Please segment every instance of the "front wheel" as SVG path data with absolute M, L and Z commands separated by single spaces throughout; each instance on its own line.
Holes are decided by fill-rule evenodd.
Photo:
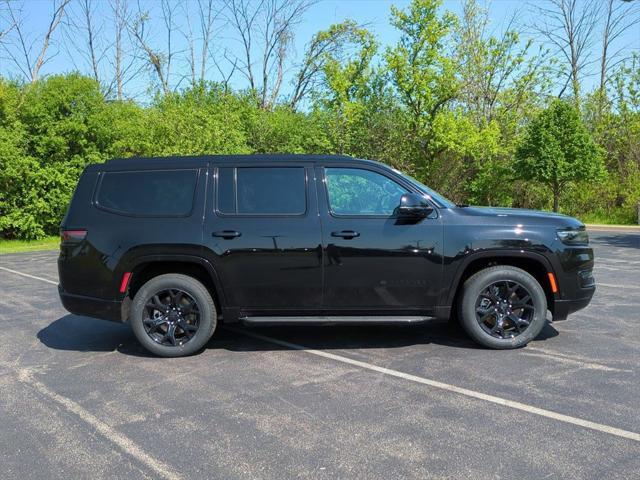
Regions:
M 144 284 L 136 294 L 132 303 L 130 320 L 134 334 L 140 343 L 150 352 L 163 357 L 178 357 L 192 354 L 203 348 L 214 332 L 217 321 L 216 309 L 212 297 L 204 285 L 192 277 L 180 274 L 164 274 L 153 278 Z
M 495 349 L 511 349 L 524 346 L 539 334 L 546 322 L 547 305 L 545 292 L 535 278 L 522 269 L 509 266 L 495 266 L 477 272 L 465 282 L 459 306 L 459 316 L 463 327 L 470 337 L 483 346 Z

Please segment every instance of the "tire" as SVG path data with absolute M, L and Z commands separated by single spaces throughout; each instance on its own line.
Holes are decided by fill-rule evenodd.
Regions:
M 134 334 L 143 347 L 153 354 L 163 357 L 177 357 L 191 355 L 202 349 L 214 333 L 217 323 L 217 317 L 215 305 L 210 293 L 202 283 L 190 276 L 179 274 L 164 274 L 153 278 L 144 284 L 135 295 L 132 303 L 130 321 Z
M 472 339 L 483 346 L 494 349 L 512 349 L 522 347 L 538 336 L 546 322 L 547 304 L 545 292 L 536 279 L 524 270 L 510 266 L 497 266 L 484 269 L 471 276 L 464 284 L 458 307 L 459 319 L 463 328 Z

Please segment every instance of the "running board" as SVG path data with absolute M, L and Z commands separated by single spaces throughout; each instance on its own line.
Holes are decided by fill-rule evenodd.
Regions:
M 432 317 L 420 316 L 392 316 L 387 316 L 258 316 L 240 317 L 240 321 L 247 325 L 352 325 L 377 324 L 377 325 L 416 324 L 422 323 L 432 319 Z

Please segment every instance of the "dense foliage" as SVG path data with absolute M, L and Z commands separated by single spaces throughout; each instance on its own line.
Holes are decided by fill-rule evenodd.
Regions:
M 481 13 L 469 1 L 461 19 L 443 11 L 437 0 L 415 0 L 406 10 L 392 9 L 391 22 L 401 33 L 397 44 L 380 49 L 371 32 L 347 22 L 315 36 L 319 42 L 347 31 L 350 48 L 338 51 L 327 49 L 313 58 L 322 78 L 314 84 L 304 108 L 284 99 L 266 107 L 254 90 L 234 91 L 221 83 L 201 82 L 171 93 L 160 90 L 149 104 L 111 99 L 97 80 L 75 73 L 48 76 L 29 83 L 0 77 L 0 235 L 7 238 L 38 238 L 56 232 L 80 173 L 86 165 L 113 157 L 268 152 L 315 153 L 340 153 L 383 161 L 408 173 L 457 202 L 548 209 L 555 207 L 569 215 L 610 217 L 620 222 L 633 222 L 640 197 L 640 68 L 637 57 L 621 64 L 606 90 L 599 89 L 581 99 L 556 99 L 550 62 L 544 62 L 511 30 L 500 37 L 486 36 Z
M 535 178 L 553 191 L 554 211 L 558 211 L 560 196 L 571 182 L 599 181 L 606 175 L 601 150 L 592 138 L 580 119 L 580 114 L 573 104 L 556 100 L 530 123 L 516 152 L 515 172 L 524 180 Z

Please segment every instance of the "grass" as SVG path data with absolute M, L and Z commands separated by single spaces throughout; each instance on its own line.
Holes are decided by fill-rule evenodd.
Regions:
M 23 252 L 43 250 L 56 250 L 59 246 L 60 240 L 60 236 L 50 236 L 39 240 L 15 240 L 13 239 L 9 240 L 0 238 L 0 254 L 14 253 Z
M 609 225 L 638 225 L 638 218 L 636 213 L 628 210 L 617 209 L 610 212 L 595 212 L 578 215 L 578 217 L 583 223 Z

